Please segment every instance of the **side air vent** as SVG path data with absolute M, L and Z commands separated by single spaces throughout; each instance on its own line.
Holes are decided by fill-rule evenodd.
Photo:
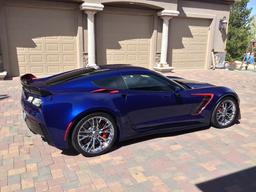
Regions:
M 193 114 L 193 115 L 197 115 L 201 114 L 204 110 L 210 103 L 212 100 L 214 96 L 214 94 L 212 93 L 201 93 L 199 94 L 192 94 L 192 96 L 197 96 L 202 97 L 202 101 L 200 103 L 197 107 L 194 113 Z

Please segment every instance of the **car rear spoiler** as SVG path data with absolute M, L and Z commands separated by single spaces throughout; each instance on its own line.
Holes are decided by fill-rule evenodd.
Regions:
M 37 86 L 33 85 L 33 81 L 38 78 L 35 75 L 31 74 L 26 74 L 22 76 L 21 75 L 20 79 L 23 89 L 27 92 L 32 94 L 39 95 L 44 97 L 45 96 L 49 96 L 53 94 L 49 91 L 41 88 Z
M 25 86 L 26 86 L 32 83 L 35 78 L 36 80 L 36 76 L 32 74 L 26 74 L 22 76 L 21 75 L 20 80 L 22 85 Z

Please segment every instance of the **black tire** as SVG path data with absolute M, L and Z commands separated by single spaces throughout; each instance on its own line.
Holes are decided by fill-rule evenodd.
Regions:
M 211 123 L 213 127 L 218 128 L 226 128 L 231 126 L 235 124 L 238 120 L 239 111 L 239 107 L 237 101 L 232 97 L 225 97 L 219 101 L 212 114 Z M 229 122 L 225 125 L 221 124 L 217 119 L 217 112 L 220 107 L 224 102 L 233 102 L 235 109 L 235 113 L 233 118 L 229 120 L 231 121 Z
M 89 157 L 98 156 L 106 153 L 110 151 L 115 143 L 117 139 L 117 135 L 118 135 L 116 123 L 114 119 L 109 115 L 107 113 L 99 112 L 95 112 L 97 113 L 93 113 L 86 116 L 79 121 L 75 127 L 72 133 L 72 144 L 75 149 L 76 150 L 83 155 L 87 157 Z M 106 148 L 101 151 L 95 152 L 88 152 L 83 149 L 80 145 L 78 140 L 78 136 L 79 130 L 80 130 L 82 125 L 90 119 L 94 117 L 101 117 L 107 119 L 113 126 L 113 136 L 111 141 Z M 99 133 L 98 134 L 99 136 Z

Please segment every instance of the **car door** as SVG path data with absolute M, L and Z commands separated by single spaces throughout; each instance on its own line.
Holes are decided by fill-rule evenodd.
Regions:
M 171 84 L 171 82 L 164 78 L 160 76 L 150 73 L 123 73 L 122 77 L 127 88 L 126 90 L 122 90 L 122 93 L 125 100 L 125 109 L 131 122 L 133 126 L 136 130 L 151 129 L 149 128 L 155 127 L 166 124 L 175 124 L 186 116 L 189 112 L 188 105 L 182 105 L 180 100 L 180 96 L 176 94 L 175 90 L 177 85 Z

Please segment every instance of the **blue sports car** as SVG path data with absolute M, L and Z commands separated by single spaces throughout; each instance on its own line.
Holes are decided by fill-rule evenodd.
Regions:
M 21 81 L 23 89 L 21 101 L 24 114 L 24 118 L 28 127 L 33 133 L 41 135 L 44 140 L 62 150 L 73 148 L 85 156 L 96 156 L 108 152 L 113 146 L 115 142 L 127 140 L 135 137 L 181 130 L 213 126 L 219 128 L 223 128 L 231 126 L 240 119 L 239 99 L 237 94 L 229 88 L 216 86 L 210 84 L 191 81 L 176 77 L 166 77 L 156 72 L 143 68 L 126 65 L 106 65 L 98 69 L 90 68 L 83 68 L 67 72 L 44 78 L 37 78 L 31 74 L 26 74 L 21 77 Z

